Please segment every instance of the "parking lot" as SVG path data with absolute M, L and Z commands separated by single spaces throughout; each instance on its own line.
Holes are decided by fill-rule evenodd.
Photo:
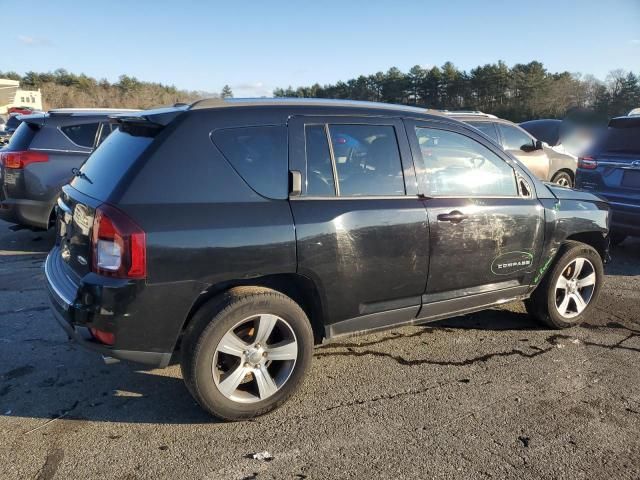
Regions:
M 70 344 L 49 313 L 41 265 L 53 239 L 51 233 L 11 232 L 5 222 L 0 224 L 0 478 L 247 478 L 638 478 L 640 474 L 640 355 L 640 241 L 627 241 L 613 252 L 613 261 L 607 267 L 607 281 L 595 315 L 583 326 L 560 332 L 548 330 L 531 321 L 520 304 L 430 324 L 348 339 L 317 348 L 313 368 L 301 392 L 276 412 L 249 422 L 220 424 L 200 411 L 183 385 L 177 364 L 163 370 L 149 370 L 126 364 L 104 365 L 100 357 Z M 269 461 L 252 459 L 252 453 L 267 451 L 274 457 Z

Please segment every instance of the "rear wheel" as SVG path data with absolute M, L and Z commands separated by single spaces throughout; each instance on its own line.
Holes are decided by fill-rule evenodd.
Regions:
M 564 171 L 558 171 L 553 177 L 551 181 L 556 184 L 564 187 L 571 188 L 573 187 L 573 180 L 571 176 L 568 172 Z
M 594 248 L 586 244 L 569 240 L 564 245 L 554 266 L 538 286 L 530 298 L 525 303 L 527 309 L 530 314 L 553 328 L 567 328 L 581 323 L 592 309 L 597 300 L 604 278 L 604 273 L 602 259 Z
M 190 392 L 204 409 L 223 420 L 239 420 L 251 418 L 269 412 L 284 403 L 299 387 L 310 365 L 313 352 L 313 334 L 308 318 L 304 312 L 293 300 L 278 292 L 264 288 L 243 287 L 229 291 L 223 296 L 207 304 L 196 314 L 183 342 L 182 369 L 183 377 Z

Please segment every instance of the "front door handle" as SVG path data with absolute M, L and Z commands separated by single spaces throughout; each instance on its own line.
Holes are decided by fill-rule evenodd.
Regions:
M 453 223 L 459 223 L 464 220 L 468 218 L 468 216 L 459 211 L 455 210 L 447 214 L 440 214 L 436 217 L 438 221 L 447 221 Z

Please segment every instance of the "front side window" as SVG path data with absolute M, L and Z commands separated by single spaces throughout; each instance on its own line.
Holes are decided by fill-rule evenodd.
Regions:
M 478 142 L 464 135 L 454 132 L 444 130 L 422 127 L 416 127 L 415 131 L 422 156 L 424 176 L 426 180 L 426 190 L 430 196 L 517 196 L 517 191 L 514 170 L 497 155 Z
M 269 198 L 284 199 L 288 197 L 288 174 L 287 129 L 283 126 L 254 126 L 250 127 L 227 128 L 214 131 L 211 136 L 212 140 L 232 166 L 251 188 L 261 195 Z
M 335 124 L 329 126 L 330 138 L 338 181 L 338 192 L 340 196 L 392 196 L 405 194 L 404 180 L 399 149 L 394 127 L 386 125 L 357 125 Z
M 509 125 L 499 124 L 499 126 L 503 139 L 503 146 L 505 150 L 522 150 L 527 148 L 532 149 L 535 145 L 533 141 L 526 133 L 515 127 Z
M 90 123 L 86 124 L 72 125 L 61 127 L 60 129 L 67 138 L 77 145 L 88 148 L 93 148 L 96 139 L 96 135 L 99 124 L 97 123 Z

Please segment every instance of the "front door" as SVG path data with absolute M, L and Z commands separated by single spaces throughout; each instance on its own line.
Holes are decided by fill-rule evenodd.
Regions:
M 517 296 L 527 291 L 543 245 L 544 214 L 523 171 L 502 152 L 478 135 L 465 128 L 418 122 L 406 122 L 418 173 L 419 185 L 427 198 L 423 200 L 429 216 L 431 253 L 427 287 L 423 300 L 424 306 L 421 317 L 440 311 L 453 310 L 493 303 L 501 298 Z M 438 303 L 445 308 L 430 310 L 430 306 Z
M 334 336 L 353 331 L 371 330 L 415 318 L 419 308 L 427 277 L 429 243 L 427 214 L 417 194 L 416 179 L 409 146 L 402 122 L 396 119 L 360 117 L 295 117 L 289 121 L 290 141 L 290 170 L 301 173 L 302 185 L 300 194 L 289 197 L 295 223 L 297 243 L 298 273 L 314 280 L 326 310 L 327 336 Z

